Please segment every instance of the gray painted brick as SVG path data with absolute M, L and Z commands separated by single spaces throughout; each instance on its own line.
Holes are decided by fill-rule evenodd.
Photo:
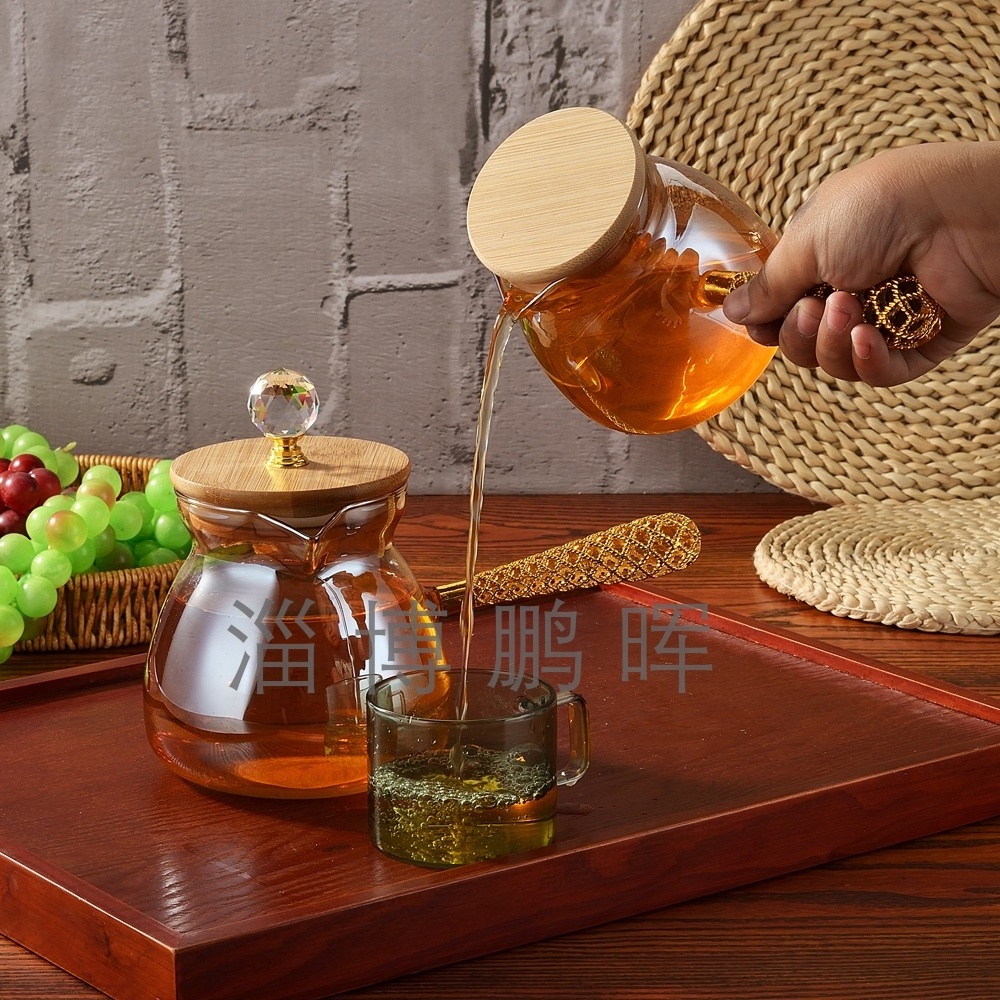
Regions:
M 149 74 L 154 9 L 151 4 L 125 4 L 104 0 L 83 0 L 69 4 L 56 0 L 32 0 L 27 6 L 27 96 L 31 173 L 31 248 L 34 261 L 34 294 L 45 301 L 119 295 L 153 288 L 166 264 L 158 124 L 151 108 Z
M 46 435 L 54 447 L 77 440 L 79 451 L 146 455 L 160 453 L 160 444 L 169 447 L 170 396 L 165 375 L 172 369 L 170 335 L 164 323 L 142 318 L 133 325 L 111 328 L 102 325 L 69 327 L 63 324 L 34 330 L 25 337 L 17 353 L 29 370 L 37 374 L 32 391 L 24 396 L 17 410 L 17 419 Z M 112 369 L 112 378 L 92 377 Z
M 359 32 L 363 81 L 358 93 L 359 139 L 357 155 L 350 169 L 350 204 L 354 261 L 360 273 L 421 272 L 453 268 L 469 258 L 464 227 L 465 192 L 461 186 L 462 150 L 468 139 L 471 109 L 477 97 L 470 84 L 474 77 L 471 52 L 473 13 L 472 4 L 451 4 L 445 9 L 419 0 L 370 0 L 363 8 Z
M 19 4 L 7 3 L 0 7 L 0 148 L 5 156 L 10 157 L 12 150 L 12 141 L 22 123 L 20 119 L 22 98 L 22 65 L 20 48 L 23 14 Z
M 353 298 L 349 307 L 350 345 L 348 368 L 341 375 L 349 387 L 346 401 L 351 421 L 344 431 L 354 437 L 370 438 L 391 444 L 407 452 L 413 467 L 411 482 L 414 492 L 445 492 L 454 488 L 456 477 L 467 485 L 467 466 L 455 477 L 452 445 L 460 438 L 452 418 L 453 379 L 446 363 L 445 341 L 453 332 L 441 317 L 453 315 L 462 308 L 462 291 L 456 287 L 419 292 L 405 291 L 362 294 Z
M 359 80 L 357 43 L 358 3 L 351 0 L 250 0 L 221 4 L 214 0 L 189 0 L 187 26 L 190 71 L 195 92 L 240 95 L 249 105 L 270 108 L 301 106 L 309 102 L 318 81 L 327 80 L 341 87 L 357 87 Z
M 328 140 L 320 133 L 230 133 L 215 131 L 189 133 L 179 155 L 180 182 L 184 193 L 185 353 L 191 443 L 200 444 L 223 438 L 251 436 L 256 433 L 245 412 L 246 393 L 256 376 L 280 365 L 301 368 L 319 384 L 327 377 L 334 325 L 321 307 L 330 289 L 330 259 L 345 237 L 333 227 L 330 170 L 333 159 Z

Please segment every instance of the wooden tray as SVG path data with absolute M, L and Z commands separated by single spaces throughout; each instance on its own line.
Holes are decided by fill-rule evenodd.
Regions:
M 276 802 L 212 795 L 169 774 L 149 750 L 143 730 L 139 657 L 0 683 L 0 931 L 120 1000 L 211 1000 L 312 998 L 543 938 L 1000 814 L 1000 706 L 950 687 L 817 646 L 725 613 L 710 613 L 704 630 L 702 611 L 627 586 L 575 595 L 560 606 L 574 634 L 554 633 L 553 653 L 581 652 L 581 684 L 592 711 L 592 769 L 575 788 L 561 790 L 557 842 L 550 848 L 454 870 L 428 871 L 386 858 L 368 844 L 364 796 L 321 802 Z M 487 611 L 478 619 L 477 659 L 489 667 L 495 659 L 493 619 Z M 677 665 L 682 641 L 692 666 L 681 695 Z M 542 675 L 551 679 L 569 660 L 541 657 Z M 642 634 L 647 637 L 647 680 L 640 679 Z M 622 679 L 623 647 L 637 676 Z M 656 632 L 678 613 L 684 627 Z

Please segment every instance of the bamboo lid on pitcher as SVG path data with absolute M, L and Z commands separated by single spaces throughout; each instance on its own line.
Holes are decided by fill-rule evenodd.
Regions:
M 406 486 L 411 462 L 403 452 L 391 446 L 368 440 L 342 437 L 304 436 L 318 414 L 319 401 L 313 384 L 298 372 L 280 368 L 261 376 L 251 389 L 248 404 L 253 421 L 264 436 L 214 444 L 188 451 L 173 461 L 169 473 L 178 495 L 226 509 L 251 511 L 281 519 L 331 516 L 348 504 L 383 498 Z
M 633 132 L 615 117 L 599 109 L 581 107 L 558 110 L 531 121 L 510 135 L 485 162 L 471 191 L 467 213 L 468 237 L 479 260 L 494 273 L 517 286 L 543 284 L 577 272 L 597 260 L 621 238 L 637 212 L 644 188 L 646 159 Z
M 401 450 L 377 442 L 355 438 L 309 436 L 302 445 L 309 464 L 288 468 L 274 467 L 267 464 L 271 446 L 265 438 L 245 439 L 209 445 L 183 454 L 173 461 L 170 472 L 176 491 L 186 497 L 229 509 L 248 510 L 279 518 L 307 518 L 331 515 L 348 504 L 383 497 L 406 485 L 410 470 L 410 460 Z

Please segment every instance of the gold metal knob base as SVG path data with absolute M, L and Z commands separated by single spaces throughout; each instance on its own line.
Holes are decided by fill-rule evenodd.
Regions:
M 301 467 L 307 465 L 308 461 L 299 443 L 299 437 L 272 438 L 271 450 L 267 462 L 267 466 L 284 468 Z

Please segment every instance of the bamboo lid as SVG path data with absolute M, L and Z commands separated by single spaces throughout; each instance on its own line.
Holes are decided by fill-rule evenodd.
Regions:
M 467 215 L 468 237 L 479 260 L 496 275 L 518 286 L 543 284 L 574 273 L 596 261 L 620 239 L 635 216 L 644 190 L 645 157 L 633 132 L 611 115 L 598 109 L 578 107 L 556 111 L 529 122 L 506 139 L 483 165 L 470 194 Z
M 338 437 L 306 436 L 300 441 L 309 464 L 299 467 L 283 468 L 267 465 L 272 443 L 263 437 L 213 444 L 184 453 L 173 461 L 170 473 L 176 491 L 185 497 L 228 509 L 249 510 L 281 519 L 331 516 L 346 505 L 391 494 L 406 484 L 410 469 L 409 458 L 397 448 L 368 440 Z

